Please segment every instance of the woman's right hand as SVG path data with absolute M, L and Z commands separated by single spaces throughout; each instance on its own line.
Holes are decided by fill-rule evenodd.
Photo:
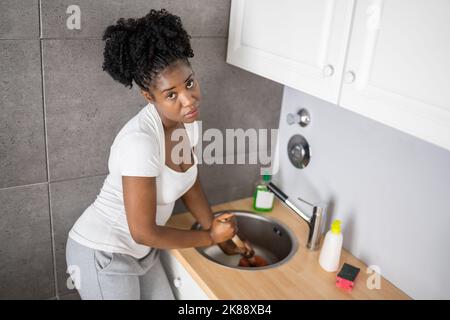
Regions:
M 237 232 L 237 225 L 235 216 L 231 213 L 224 213 L 214 218 L 209 232 L 211 238 L 213 242 L 213 244 L 217 244 L 228 240 L 234 237 Z

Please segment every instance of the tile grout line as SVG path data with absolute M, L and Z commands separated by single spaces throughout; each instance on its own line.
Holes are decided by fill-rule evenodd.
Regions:
M 5 190 L 18 188 L 34 186 L 42 184 L 48 184 L 65 182 L 83 179 L 99 177 L 108 175 L 107 171 L 106 173 L 97 174 L 77 177 L 60 179 L 61 180 L 54 180 L 50 182 L 48 181 L 39 182 L 27 184 L 12 186 L 0 188 L 0 190 Z M 257 150 L 254 152 L 242 152 L 234 153 L 233 156 L 241 155 L 258 154 Z M 200 164 L 203 164 L 208 165 L 204 162 L 207 160 L 212 160 L 216 158 L 214 157 L 204 157 L 202 163 Z M 223 159 L 222 160 L 226 159 L 226 155 L 224 154 L 219 157 Z M 230 165 L 244 165 L 242 164 L 235 163 L 233 164 L 227 164 Z M 256 164 L 252 164 L 244 163 L 245 166 L 245 164 L 252 165 L 258 165 L 258 163 Z M 211 164 L 209 165 L 218 165 L 215 163 Z M 228 154 L 229 157 L 233 154 Z M 228 165 L 225 163 L 223 163 L 223 165 Z M 46 178 L 49 179 L 49 177 Z
M 38 13 L 37 11 L 38 16 L 38 20 L 39 24 L 38 22 L 39 34 L 39 39 L 42 39 L 42 25 L 41 10 L 42 12 L 41 7 L 41 0 L 38 0 Z
M 57 183 L 70 181 L 83 179 L 99 177 L 104 176 L 106 177 L 108 175 L 108 171 L 107 173 L 97 174 L 85 176 L 76 177 L 72 178 L 68 178 L 64 179 L 56 180 L 51 181 L 50 183 Z
M 39 38 L 34 37 L 30 38 L 23 37 L 25 38 L 1 38 L 0 36 L 0 40 L 5 41 L 29 41 L 41 39 L 38 37 Z
M 10 190 L 24 187 L 28 187 L 35 186 L 43 184 L 48 184 L 48 182 L 46 181 L 42 182 L 40 182 L 27 184 L 14 186 L 5 187 L 0 189 L 1 191 L 6 190 Z
M 47 184 L 48 205 L 49 211 L 50 233 L 51 245 L 53 270 L 54 288 L 55 299 L 59 301 L 58 284 L 56 262 L 55 242 L 54 229 L 51 200 L 50 187 L 50 176 L 48 146 L 48 137 L 46 117 L 45 92 L 44 71 L 43 50 L 42 29 L 42 0 L 38 0 L 39 34 L 40 59 L 41 65 L 41 79 L 42 101 L 43 110 L 44 130 L 44 138 L 46 159 L 47 173 Z
M 71 38 L 59 37 L 43 37 L 42 34 L 42 28 L 40 28 L 39 35 L 39 39 L 44 40 L 96 40 L 102 40 L 102 38 L 100 37 L 75 37 Z M 191 40 L 192 39 L 227 39 L 227 36 L 192 36 Z M 32 40 L 36 40 L 36 38 L 0 38 L 0 40 L 10 40 L 15 41 Z
M 97 174 L 77 177 L 61 179 L 59 180 L 54 180 L 50 182 L 48 181 L 39 182 L 27 184 L 12 186 L 1 188 L 0 189 L 1 190 L 5 190 L 18 188 L 34 186 L 42 184 L 48 184 L 65 182 L 83 179 L 99 177 L 108 175 L 108 173 L 103 173 L 101 174 Z M 256 152 L 240 152 L 232 154 L 228 154 L 228 156 L 246 155 L 247 156 L 250 154 L 258 154 L 257 150 Z M 205 162 L 207 160 L 213 160 L 216 158 L 214 157 L 204 157 L 202 163 L 198 163 L 207 165 Z M 246 163 L 242 164 L 235 163 L 231 164 L 227 164 L 230 165 L 246 165 L 244 164 L 253 165 L 258 165 L 258 163 L 254 164 L 250 164 Z M 224 154 L 219 157 L 223 160 L 226 159 L 226 155 Z M 218 164 L 214 163 L 213 163 L 209 165 L 219 165 Z M 227 165 L 226 163 L 223 163 L 223 165 Z
M 24 187 L 28 187 L 43 184 L 48 184 L 64 182 L 82 179 L 88 178 L 92 178 L 96 177 L 105 176 L 108 174 L 106 172 L 105 174 L 101 174 L 86 176 L 77 177 L 73 178 L 69 178 L 60 180 L 54 180 L 50 182 L 46 181 L 34 183 L 26 184 L 22 185 L 12 186 L 1 188 L 0 189 L 1 190 L 6 190 L 11 189 Z

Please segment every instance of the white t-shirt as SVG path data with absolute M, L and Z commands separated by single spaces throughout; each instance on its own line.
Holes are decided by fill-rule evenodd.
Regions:
M 108 164 L 109 172 L 96 199 L 82 214 L 69 232 L 69 237 L 81 244 L 93 249 L 111 252 L 125 253 L 137 258 L 141 258 L 150 252 L 150 247 L 138 244 L 132 238 L 128 226 L 123 199 L 122 176 L 133 176 L 156 177 L 157 198 L 156 215 L 156 225 L 164 225 L 171 216 L 175 201 L 190 189 L 195 182 L 197 175 L 197 157 L 193 151 L 194 163 L 186 172 L 178 172 L 165 165 L 165 139 L 162 121 L 154 105 L 149 103 L 134 117 L 127 122 L 117 135 L 110 149 L 110 154 Z M 192 148 L 197 144 L 199 135 L 198 123 L 194 121 L 193 123 L 184 123 Z

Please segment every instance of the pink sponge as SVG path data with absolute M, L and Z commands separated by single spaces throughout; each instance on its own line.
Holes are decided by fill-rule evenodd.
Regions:
M 338 273 L 336 281 L 336 286 L 341 288 L 347 291 L 347 292 L 351 292 L 354 286 L 354 282 L 360 270 L 359 268 L 353 266 L 346 263 L 345 262 L 340 272 Z

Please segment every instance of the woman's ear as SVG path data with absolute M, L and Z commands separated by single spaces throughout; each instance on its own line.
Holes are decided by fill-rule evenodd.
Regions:
M 148 91 L 142 90 L 141 88 L 141 93 L 147 101 L 153 104 L 154 104 L 154 100 L 155 100 L 152 94 Z

